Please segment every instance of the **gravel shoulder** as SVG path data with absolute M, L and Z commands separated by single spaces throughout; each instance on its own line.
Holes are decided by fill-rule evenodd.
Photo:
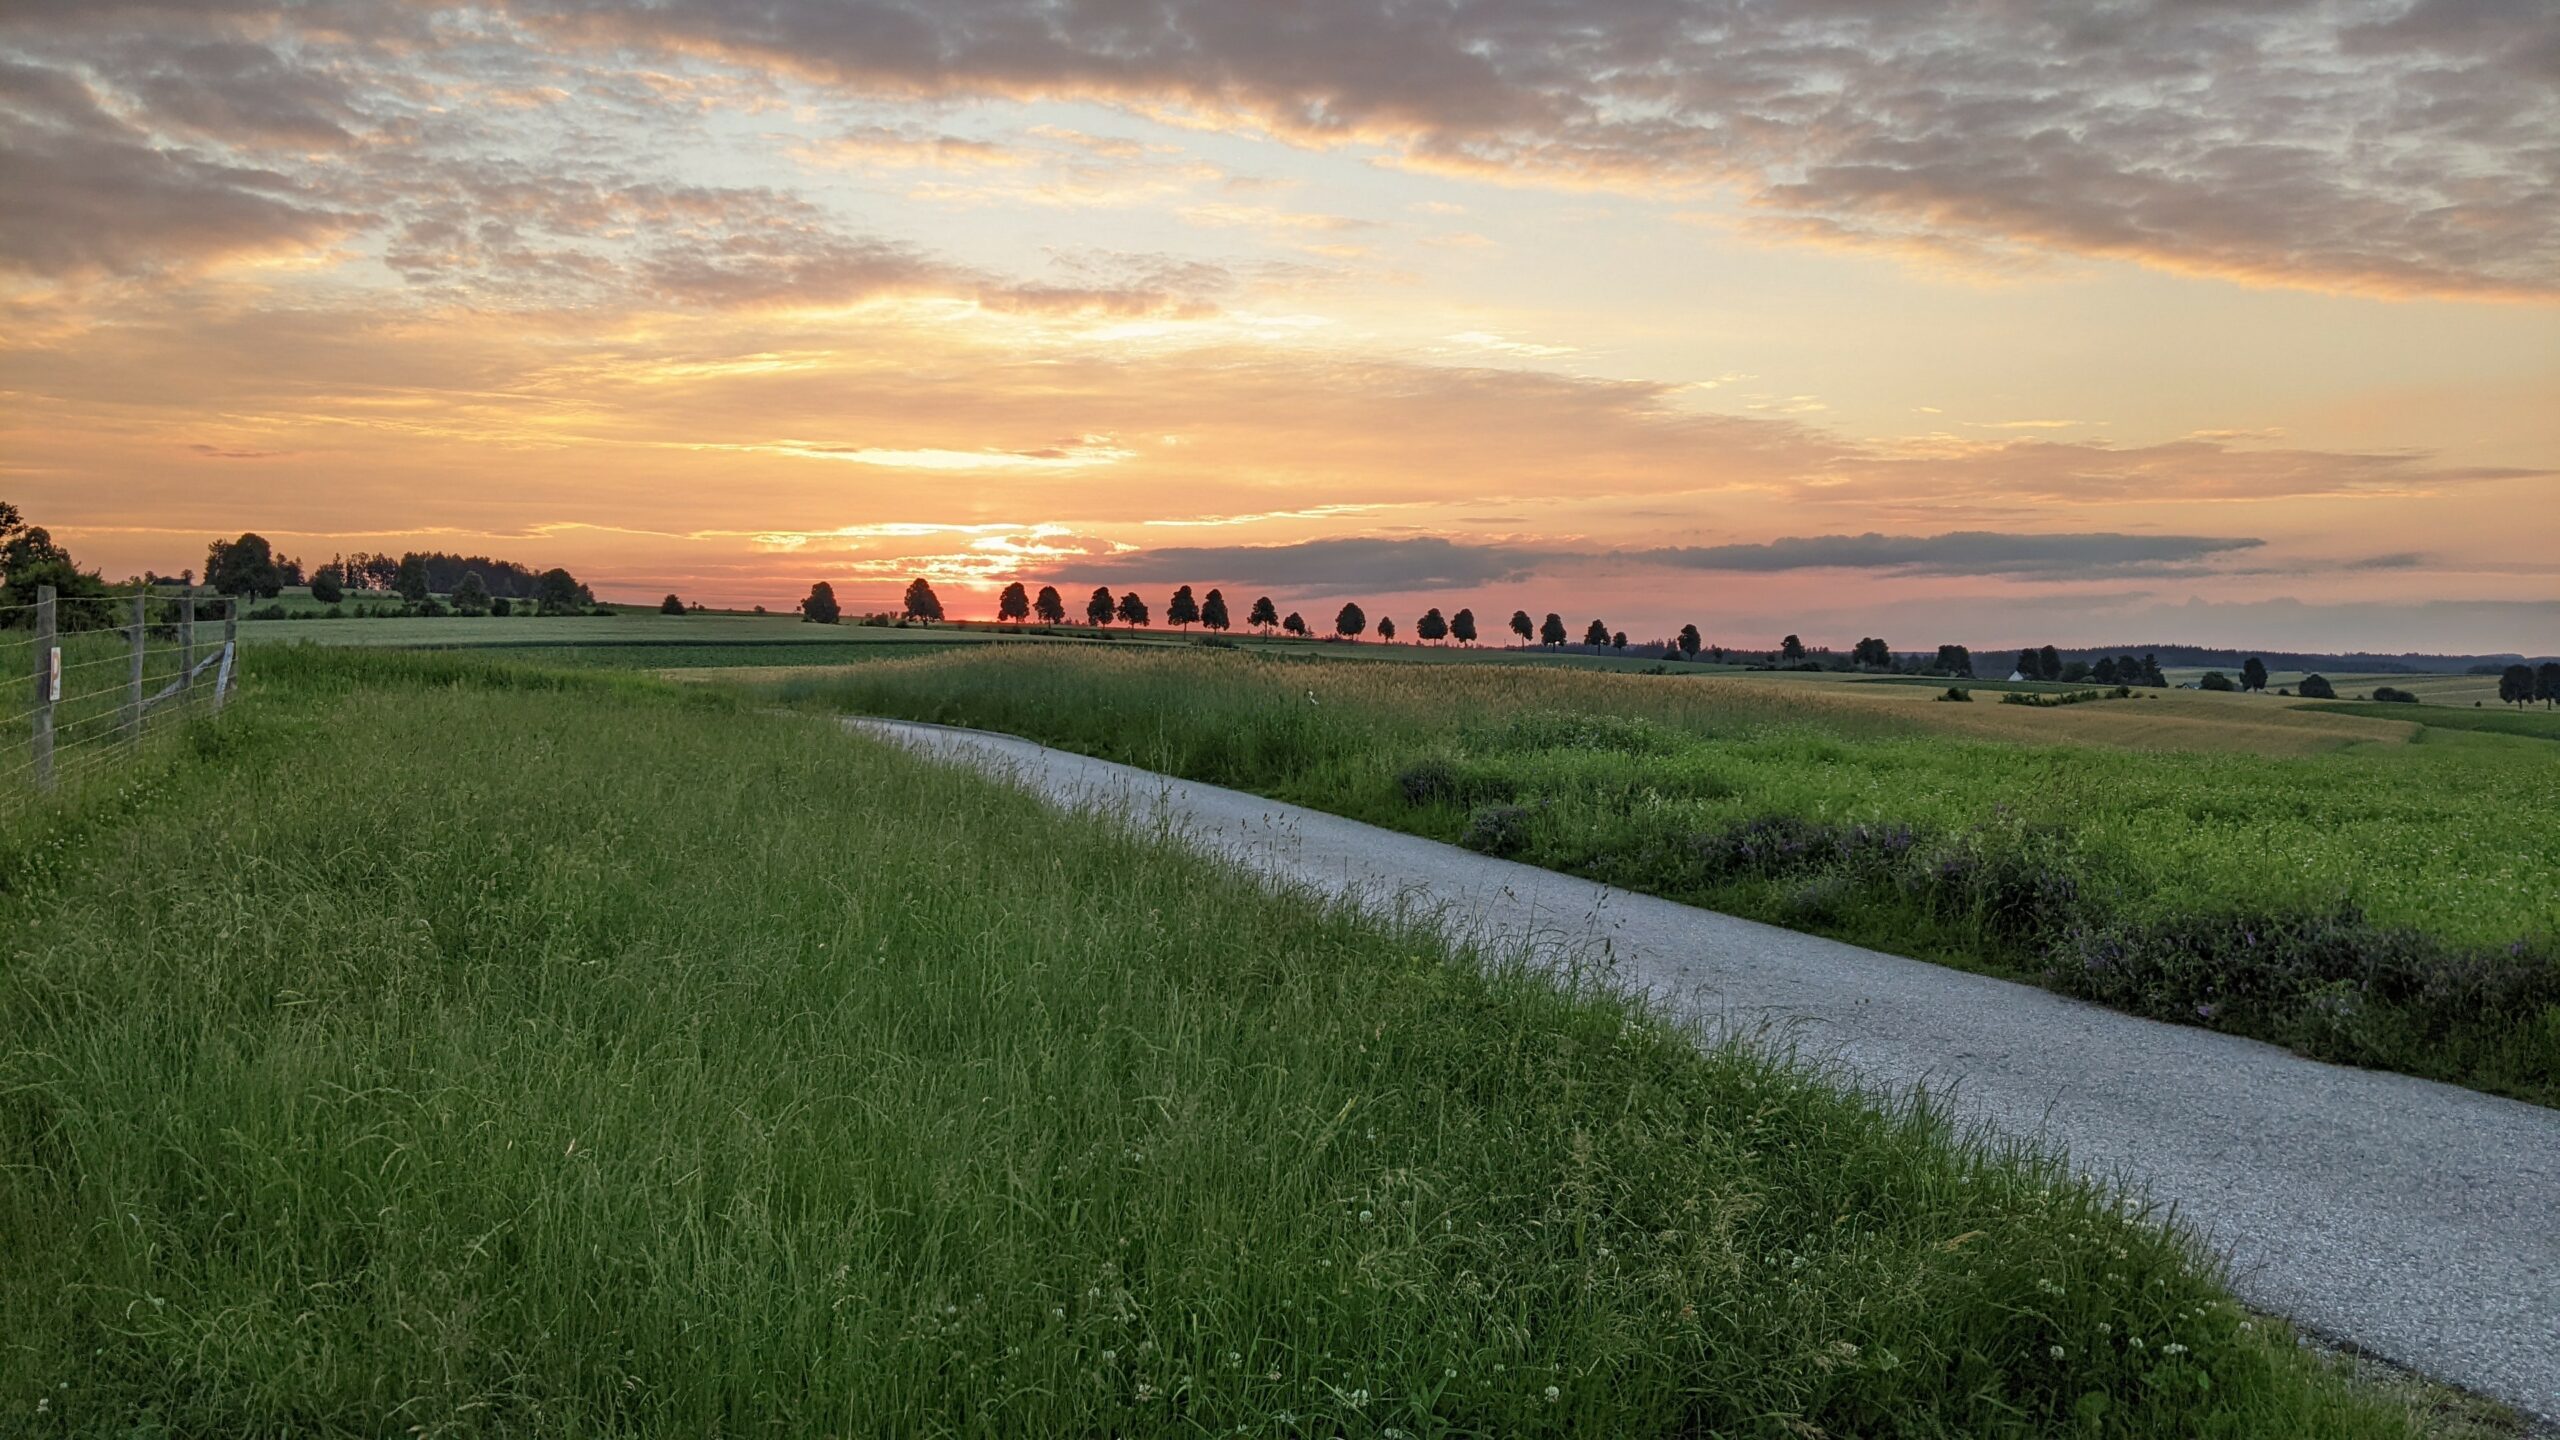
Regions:
M 1001 735 L 904 722 L 855 719 L 854 729 L 1004 777 L 1058 804 L 1111 810 L 1138 826 L 1163 828 L 1268 880 L 1377 910 L 1426 915 L 1454 939 L 1530 949 L 1549 961 L 1604 961 L 1618 983 L 1676 1009 L 1709 1030 L 1762 1034 L 1882 1091 L 1924 1086 L 1966 1120 L 2066 1154 L 2081 1171 L 2121 1178 L 2165 1203 L 2223 1253 L 2241 1298 L 2359 1350 L 2520 1408 L 2546 1422 L 2560 1421 L 2560 1112 L 2409 1077 L 2326 1065 L 2253 1041 L 2131 1017 L 2040 990 L 1681 905 L 1222 788 L 1183 781 Z

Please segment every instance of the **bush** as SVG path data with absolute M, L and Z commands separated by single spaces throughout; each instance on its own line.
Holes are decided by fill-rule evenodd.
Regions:
M 512 613 L 512 602 L 508 597 L 502 596 L 492 597 L 490 604 L 490 615 L 501 618 L 509 617 Z
M 1405 768 L 1395 778 L 1406 803 L 1419 806 L 1455 800 L 1460 792 L 1460 781 L 1456 767 L 1446 759 L 1430 757 Z
M 2409 691 L 2386 685 L 2377 687 L 2372 693 L 2372 699 L 2378 702 L 2414 704 L 2420 703 L 2419 696 Z
M 1528 824 L 1531 813 L 1527 807 L 1513 804 L 1493 804 L 1479 807 L 1471 813 L 1458 842 L 1466 848 L 1494 856 L 1512 856 L 1526 848 L 1528 840 Z
M 1971 703 L 1973 697 L 1967 689 L 1951 686 L 1935 699 L 1942 702 L 1950 702 Z
M 2308 698 L 2330 700 L 2337 699 L 2333 685 L 2321 675 L 2315 673 L 2306 676 L 2297 686 L 2300 696 Z
M 2209 671 L 2201 677 L 2197 688 L 2205 691 L 2230 692 L 2236 689 L 2234 683 L 2226 676 L 2218 671 Z

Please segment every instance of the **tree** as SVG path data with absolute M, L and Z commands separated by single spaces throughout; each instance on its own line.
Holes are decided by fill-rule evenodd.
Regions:
M 1780 649 L 1781 659 L 1787 661 L 1801 661 L 1806 658 L 1807 651 L 1798 635 L 1788 634 L 1783 638 Z
M 1133 590 L 1123 594 L 1119 599 L 1116 612 L 1121 622 L 1132 627 L 1144 627 L 1151 623 L 1151 607 Z
M 214 541 L 208 546 L 206 580 L 219 594 L 269 599 L 279 594 L 285 582 L 269 542 L 252 531 L 233 541 Z
M 1043 624 L 1055 626 L 1064 622 L 1066 613 L 1061 596 L 1054 586 L 1043 585 L 1033 602 L 1033 612 Z
M 1382 617 L 1377 624 L 1377 632 L 1381 641 L 1390 643 L 1394 640 L 1396 633 L 1396 626 L 1391 617 Z
M 423 603 L 431 593 L 428 573 L 424 557 L 413 553 L 402 555 L 398 563 L 391 586 L 393 592 L 412 604 Z M 549 602 L 550 591 L 546 589 L 544 593 L 546 611 L 555 608 Z M 549 573 L 567 576 L 565 569 Z M 568 605 L 556 607 L 565 610 Z
M 1462 608 L 1450 617 L 1449 625 L 1450 635 L 1462 645 L 1471 646 L 1476 642 L 1478 635 L 1475 618 L 1470 609 Z
M 1202 598 L 1199 619 L 1205 630 L 1222 633 L 1230 628 L 1230 615 L 1228 606 L 1220 590 L 1213 588 Z
M 1540 624 L 1538 633 L 1541 644 L 1550 647 L 1560 647 L 1567 642 L 1568 632 L 1559 614 L 1550 612 Z
M 7 501 L 0 501 L 0 627 L 31 626 L 41 587 L 51 586 L 58 600 L 106 597 L 108 589 L 98 572 L 80 570 L 67 550 L 53 541 L 46 528 L 24 524 L 21 512 Z M 107 623 L 107 606 L 71 606 L 56 609 L 57 629 L 68 630 L 90 628 L 92 623 Z
M 2560 661 L 2547 661 L 2538 667 L 2536 674 L 2536 697 L 2549 707 L 2560 703 Z
M 916 577 L 907 587 L 902 600 L 902 617 L 923 621 L 927 625 L 945 618 L 943 607 L 929 582 L 922 577 Z
M 1200 608 L 1190 586 L 1183 585 L 1178 587 L 1168 602 L 1167 621 L 1186 633 L 1189 624 L 1199 622 Z
M 491 598 L 486 582 L 477 570 L 464 572 L 451 595 L 456 612 L 469 617 L 488 613 Z
M 1685 658 L 1694 660 L 1702 647 L 1702 637 L 1697 627 L 1693 624 L 1684 624 L 1677 636 L 1677 647 Z
M 1938 647 L 1934 668 L 1941 674 L 1952 677 L 1972 678 L 1974 673 L 1968 647 L 1960 644 L 1943 644 Z
M 323 567 L 312 575 L 309 589 L 312 597 L 317 603 L 333 605 L 339 603 L 345 598 L 340 569 L 334 565 Z
M 1582 638 L 1582 643 L 1592 647 L 1599 648 L 1608 646 L 1611 633 L 1603 621 L 1595 618 L 1588 623 Z
M 2041 678 L 2041 662 L 2037 652 L 2033 648 L 2021 650 L 2017 659 L 2014 673 L 2020 678 L 2027 680 L 2035 680 Z
M 2117 662 L 2113 657 L 2101 656 L 2093 668 L 2093 678 L 2100 684 L 2117 684 L 2119 674 Z
M 2256 657 L 2250 657 L 2243 664 L 2240 684 L 2245 691 L 2264 692 L 2268 683 L 2268 671 L 2263 661 Z
M 2499 675 L 2498 698 L 2503 703 L 2514 703 L 2521 707 L 2530 704 L 2536 697 L 2537 686 L 2534 671 L 2526 664 L 2518 663 L 2505 666 Z
M 1281 624 L 1281 628 L 1288 634 L 1302 638 L 1309 635 L 1309 628 L 1299 612 L 1291 611 Z
M 1886 641 L 1878 637 L 1863 637 L 1853 647 L 1851 658 L 1854 665 L 1890 669 L 1893 662 L 1891 649 Z
M 1516 610 L 1508 622 L 1510 630 L 1518 636 L 1521 644 L 1525 645 L 1530 642 L 1535 631 L 1535 626 L 1525 610 Z
M 830 582 L 820 581 L 814 584 L 810 593 L 800 604 L 801 617 L 805 623 L 838 624 L 841 613 L 839 603 Z
M 2320 674 L 2314 673 L 2305 676 L 2297 688 L 2301 697 L 2314 699 L 2333 700 L 2337 697 L 2333 685 Z
M 1430 607 L 1416 623 L 1416 636 L 1420 641 L 1437 643 L 1445 640 L 1448 633 L 1448 622 L 1437 607 Z
M 1347 639 L 1355 641 L 1366 631 L 1368 624 L 1365 614 L 1356 602 L 1346 602 L 1338 613 L 1334 623 L 1335 633 Z
M 2140 663 L 2140 671 L 2143 685 L 2154 688 L 2166 688 L 2167 681 L 2156 659 L 2156 653 L 2146 652 Z M 2120 683 L 2123 683 L 2123 667 L 2120 661 L 2119 670 Z
M 514 611 L 510 598 L 505 596 L 496 596 L 490 600 L 490 613 L 497 618 L 508 618 Z M 761 606 L 757 606 L 756 613 L 763 614 L 765 609 Z
M 1612 632 L 1611 643 L 1613 649 L 1622 652 L 1626 649 L 1628 642 L 1625 632 L 1621 631 Z
M 1088 598 L 1086 613 L 1088 623 L 1098 628 L 1106 627 L 1111 623 L 1115 613 L 1115 598 L 1107 587 L 1097 586 Z
M 682 615 L 688 612 L 684 602 L 675 593 L 669 593 L 662 600 L 658 609 L 660 614 L 671 615 Z M 455 598 L 459 607 L 460 595 L 457 590 Z
M 1015 581 L 1008 584 L 1000 594 L 998 608 L 998 620 L 1020 626 L 1030 615 L 1030 600 L 1025 587 L 1021 582 Z
M 2062 665 L 2059 655 L 2053 646 L 2045 645 L 2036 652 L 2038 665 L 2034 674 L 2039 678 L 2050 681 L 2060 679 L 2062 672 Z
M 1272 598 L 1266 595 L 1257 598 L 1250 607 L 1247 623 L 1268 635 L 1272 629 L 1282 624 Z
M 2218 671 L 2207 671 L 2198 681 L 2198 688 L 2205 691 L 2222 692 L 2231 692 L 2236 688 L 2230 678 Z

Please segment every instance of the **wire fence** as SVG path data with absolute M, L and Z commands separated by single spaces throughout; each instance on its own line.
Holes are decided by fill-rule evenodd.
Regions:
M 50 587 L 39 587 L 35 601 L 0 605 L 0 792 L 48 792 L 108 770 L 151 730 L 187 713 L 219 712 L 236 684 L 239 655 L 237 598 L 188 592 L 58 597 Z

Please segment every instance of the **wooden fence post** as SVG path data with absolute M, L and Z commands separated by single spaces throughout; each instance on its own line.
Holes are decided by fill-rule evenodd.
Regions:
M 213 709 L 217 715 L 222 710 L 232 683 L 237 660 L 236 642 L 241 596 L 235 593 L 225 604 L 223 650 L 217 667 Z
M 60 674 L 56 627 L 56 591 L 50 584 L 37 586 L 33 655 L 33 678 L 36 691 L 31 746 L 34 780 L 39 789 L 51 789 L 54 782 L 53 751 L 53 711 Z
M 133 598 L 132 617 L 129 633 L 129 673 L 126 704 L 121 727 L 127 739 L 137 737 L 141 728 L 144 704 L 143 691 L 145 664 L 147 609 L 146 590 L 138 590 Z
M 185 591 L 182 600 L 180 627 L 180 640 L 179 699 L 182 706 L 191 698 L 194 658 L 194 631 L 196 611 L 196 595 L 191 585 Z

